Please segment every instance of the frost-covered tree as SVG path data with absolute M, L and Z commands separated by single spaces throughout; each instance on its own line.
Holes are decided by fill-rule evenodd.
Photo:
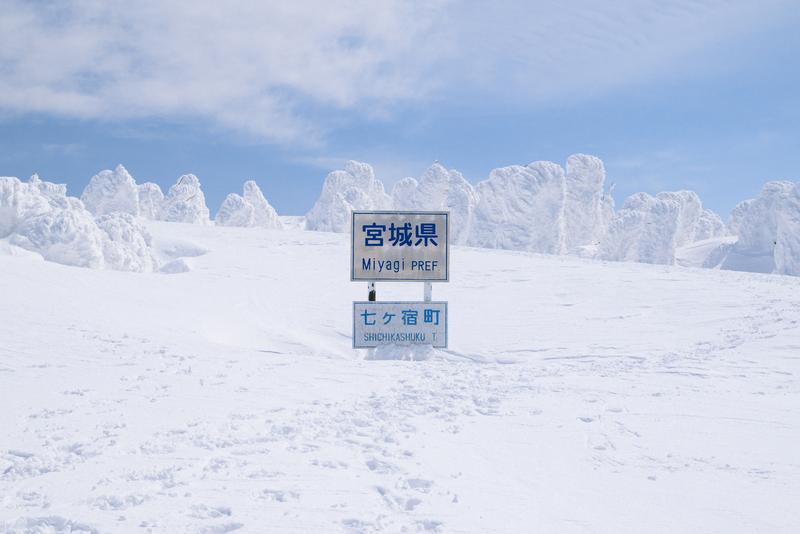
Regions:
M 122 165 L 118 165 L 114 171 L 104 170 L 92 177 L 83 192 L 81 198 L 87 210 L 97 216 L 108 213 L 119 212 L 128 213 L 134 216 L 139 216 L 139 189 L 134 179 Z
M 165 221 L 198 224 L 210 224 L 209 213 L 199 179 L 194 174 L 188 174 L 180 177 L 176 183 L 171 187 L 162 204 L 161 211 L 161 219 Z
M 350 213 L 354 210 L 373 210 L 390 209 L 392 205 L 392 199 L 386 194 L 382 182 L 375 177 L 372 167 L 367 164 L 354 161 L 348 161 L 344 170 L 333 171 L 327 175 L 319 198 L 306 216 L 306 227 L 310 230 L 337 232 L 348 232 L 350 227 Z

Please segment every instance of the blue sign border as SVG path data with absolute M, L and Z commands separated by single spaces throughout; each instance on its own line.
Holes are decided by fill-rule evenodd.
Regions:
M 450 215 L 450 211 L 415 211 L 393 210 L 353 210 L 351 213 L 351 281 L 362 281 L 371 282 L 375 281 L 398 282 L 449 282 L 449 264 L 450 234 L 449 229 Z M 445 262 L 446 266 L 444 279 L 430 279 L 382 278 L 375 277 L 365 278 L 356 278 L 354 269 L 355 261 L 355 216 L 358 214 L 405 215 L 444 215 L 446 228 L 447 237 L 445 255 Z
M 428 302 L 422 301 L 353 301 L 353 305 L 352 309 L 353 313 L 352 340 L 352 348 L 357 349 L 374 348 L 372 347 L 356 346 L 356 328 L 355 321 L 356 305 L 361 304 L 375 305 L 382 304 L 430 304 L 443 305 L 445 312 L 445 319 L 444 323 L 445 335 L 445 340 L 444 347 L 435 347 L 447 349 L 449 344 L 449 310 L 447 301 L 432 301 Z M 411 344 L 402 346 L 426 346 L 428 345 L 416 344 Z

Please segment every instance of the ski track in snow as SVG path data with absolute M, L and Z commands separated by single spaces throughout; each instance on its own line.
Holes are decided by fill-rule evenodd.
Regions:
M 210 252 L 192 259 L 192 272 L 173 275 L 141 274 L 73 268 L 19 257 L 0 257 L 0 400 L 0 531 L 13 532 L 643 532 L 798 532 L 796 505 L 800 500 L 800 387 L 800 279 L 786 277 L 596 261 L 454 247 L 451 284 L 436 284 L 434 297 L 451 302 L 450 350 L 427 362 L 367 361 L 350 347 L 350 301 L 364 298 L 365 286 L 348 282 L 348 236 L 152 223 L 154 237 L 192 242 Z M 378 284 L 378 299 L 418 299 L 422 284 Z

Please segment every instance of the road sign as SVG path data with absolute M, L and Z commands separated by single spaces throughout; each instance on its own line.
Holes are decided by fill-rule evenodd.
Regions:
M 351 281 L 449 281 L 449 211 L 353 211 L 351 234 Z
M 447 302 L 378 302 L 362 301 L 353 303 L 353 348 L 372 348 L 382 345 L 431 345 L 438 348 L 447 348 L 448 339 L 447 332 Z

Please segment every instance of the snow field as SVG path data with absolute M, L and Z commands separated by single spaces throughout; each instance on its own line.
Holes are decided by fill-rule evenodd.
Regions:
M 4 406 L 0 417 L 0 531 L 19 532 L 635 532 L 796 532 L 800 525 L 794 512 L 800 495 L 798 355 L 800 351 L 800 280 L 790 277 L 601 261 L 454 246 L 451 283 L 434 285 L 434 298 L 450 301 L 450 348 L 422 361 L 364 361 L 365 353 L 350 349 L 351 301 L 363 299 L 367 285 L 348 282 L 348 236 L 295 230 L 273 231 L 147 222 L 156 255 L 191 262 L 192 271 L 170 276 L 72 268 L 19 255 L 0 256 L 0 340 L 0 385 Z M 377 284 L 379 300 L 421 298 L 421 284 Z M 388 356 L 401 358 L 405 350 L 386 349 Z

